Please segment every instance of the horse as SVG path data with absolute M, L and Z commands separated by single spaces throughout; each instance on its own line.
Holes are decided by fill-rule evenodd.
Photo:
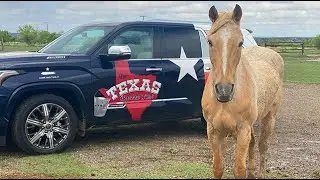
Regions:
M 283 93 L 284 62 L 281 56 L 276 52 L 268 48 L 257 46 L 246 48 L 242 48 L 243 38 L 240 28 L 240 23 L 242 16 L 242 9 L 237 3 L 232 12 L 226 12 L 218 13 L 214 5 L 209 10 L 209 18 L 212 22 L 210 31 L 207 35 L 211 67 L 208 78 L 203 91 L 201 102 L 203 116 L 207 125 L 207 136 L 212 153 L 213 173 L 214 178 L 222 178 L 224 169 L 222 147 L 225 137 L 230 135 L 236 141 L 233 174 L 235 178 L 255 178 L 255 157 L 254 153 L 255 139 L 253 126 L 256 122 L 260 122 L 260 138 L 258 146 L 260 157 L 260 168 L 258 174 L 258 178 L 265 178 L 265 169 L 266 153 L 268 149 L 268 144 L 275 125 L 276 116 L 282 103 Z M 247 156 L 249 156 L 248 163 L 248 177 L 246 164 Z

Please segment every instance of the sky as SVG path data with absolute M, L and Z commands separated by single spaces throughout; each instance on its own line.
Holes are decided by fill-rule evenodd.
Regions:
M 88 23 L 101 22 L 118 22 L 142 20 L 142 16 L 146 16 L 144 20 L 157 19 L 180 20 L 197 21 L 211 23 L 208 16 L 209 9 L 213 5 L 217 8 L 218 12 L 223 11 L 232 11 L 237 3 L 241 6 L 243 13 L 241 21 L 241 27 L 253 30 L 253 35 L 259 37 L 313 37 L 320 34 L 320 1 L 9 1 L 0 1 L 0 29 L 12 32 L 17 32 L 18 27 L 26 24 L 30 24 L 39 29 L 46 30 L 47 25 L 50 32 L 55 32 L 66 31 L 77 26 Z

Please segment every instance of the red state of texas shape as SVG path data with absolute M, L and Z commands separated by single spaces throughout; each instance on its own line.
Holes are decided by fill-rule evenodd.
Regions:
M 107 93 L 108 89 L 103 88 L 98 90 L 102 93 L 102 95 L 108 99 L 110 99 L 109 104 L 114 104 L 120 102 L 124 102 L 131 116 L 132 120 L 136 121 L 141 119 L 142 115 L 147 108 L 152 104 L 152 100 L 157 99 L 158 95 L 158 94 L 153 93 L 146 91 L 138 91 L 130 92 L 125 95 L 127 95 L 131 97 L 139 97 L 139 99 L 129 100 L 125 100 L 121 99 L 119 93 L 119 89 L 117 88 L 115 93 L 117 94 L 117 98 L 113 99 L 112 100 L 112 95 L 108 95 Z M 150 88 L 152 88 L 152 82 L 156 81 L 156 76 L 150 75 L 139 75 L 131 73 L 129 66 L 128 61 L 116 61 L 115 63 L 116 79 L 116 85 L 125 81 L 135 79 L 139 79 L 139 83 L 137 83 L 137 86 L 140 87 L 142 83 L 142 80 L 145 79 L 150 80 Z M 141 97 L 146 97 L 146 96 L 150 98 L 145 99 L 141 99 Z M 132 85 L 127 85 L 129 86 L 125 88 L 128 88 Z M 159 89 L 160 91 L 160 87 L 158 87 Z

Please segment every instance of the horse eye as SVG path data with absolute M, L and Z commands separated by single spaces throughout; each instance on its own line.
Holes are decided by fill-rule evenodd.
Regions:
M 208 40 L 209 45 L 212 46 L 212 44 L 211 40 Z
M 243 41 L 242 40 L 239 44 L 239 48 L 240 47 L 243 45 Z

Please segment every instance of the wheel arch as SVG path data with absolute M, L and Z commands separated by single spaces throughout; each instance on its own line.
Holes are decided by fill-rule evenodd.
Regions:
M 16 107 L 22 103 L 25 99 L 34 95 L 43 94 L 53 94 L 61 97 L 68 101 L 73 108 L 77 115 L 80 122 L 85 122 L 86 120 L 87 114 L 85 106 L 86 102 L 85 97 L 82 92 L 80 88 L 76 85 L 72 83 L 66 82 L 43 82 L 39 83 L 33 83 L 21 86 L 14 91 L 11 95 L 8 101 L 6 108 L 6 112 L 5 116 L 9 121 L 9 127 L 11 127 L 13 117 L 17 108 Z M 84 131 L 84 127 L 80 127 L 82 131 Z M 9 128 L 9 132 L 10 130 L 12 128 Z M 74 108 L 79 107 L 81 108 Z

